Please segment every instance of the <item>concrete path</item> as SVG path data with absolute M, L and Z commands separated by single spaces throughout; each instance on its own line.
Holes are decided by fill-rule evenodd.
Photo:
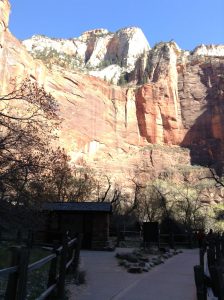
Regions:
M 70 286 L 70 300 L 122 300 L 196 300 L 196 292 L 194 283 L 193 266 L 198 263 L 198 249 L 192 250 L 184 250 L 184 252 L 166 260 L 165 263 L 155 267 L 147 273 L 137 274 L 130 274 L 123 268 L 117 265 L 117 261 L 114 256 L 116 252 L 82 251 L 81 254 L 81 269 L 85 270 L 87 274 L 87 285 L 80 287 L 74 286 Z M 117 249 L 117 252 L 126 251 L 128 250 L 127 249 Z

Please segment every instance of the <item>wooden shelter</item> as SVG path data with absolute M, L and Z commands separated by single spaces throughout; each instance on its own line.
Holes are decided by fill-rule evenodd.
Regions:
M 83 235 L 82 247 L 86 249 L 101 249 L 107 246 L 108 242 L 109 234 L 109 225 L 110 215 L 112 211 L 111 203 L 91 202 L 51 202 L 43 204 L 43 210 L 47 213 L 46 228 L 47 232 L 53 232 L 60 233 L 68 231 L 73 235 L 79 233 Z

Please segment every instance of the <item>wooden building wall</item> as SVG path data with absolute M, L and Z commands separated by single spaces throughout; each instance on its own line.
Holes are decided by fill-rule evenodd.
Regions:
M 108 245 L 107 244 L 109 237 L 109 223 L 110 217 L 109 213 L 101 212 L 82 212 L 60 211 L 50 212 L 49 214 L 48 221 L 47 230 L 54 231 L 62 232 L 69 231 L 73 235 L 77 233 L 82 233 L 83 237 L 83 241 L 82 246 L 86 249 L 101 249 Z

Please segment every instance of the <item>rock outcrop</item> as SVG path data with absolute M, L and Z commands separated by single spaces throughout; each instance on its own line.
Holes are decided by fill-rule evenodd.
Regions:
M 130 72 L 134 70 L 136 65 L 136 61 L 145 53 L 149 51 L 150 47 L 141 29 L 135 27 L 120 29 L 116 33 L 112 33 L 105 29 L 98 29 L 85 32 L 78 38 L 73 38 L 68 40 L 64 39 L 53 39 L 43 36 L 34 36 L 30 39 L 23 41 L 23 44 L 32 55 L 45 61 L 47 60 L 48 64 L 56 63 L 57 64 L 74 70 L 78 68 L 83 71 L 114 83 L 118 82 L 122 74 L 126 72 Z M 110 65 L 114 66 L 111 68 L 106 68 Z
M 193 55 L 210 56 L 224 57 L 224 45 L 203 45 L 203 44 L 195 48 L 194 52 L 193 50 Z
M 140 29 L 132 28 L 123 29 L 114 34 L 103 29 L 86 32 L 80 38 L 69 40 L 50 39 L 46 37 L 38 36 L 21 43 L 7 29 L 10 6 L 7 0 L 0 0 L 0 95 L 5 94 L 10 91 L 10 83 L 13 78 L 19 83 L 25 78 L 30 77 L 41 85 L 58 100 L 63 121 L 59 134 L 59 142 L 68 152 L 76 164 L 82 164 L 85 160 L 96 169 L 111 173 L 121 177 L 125 174 L 130 175 L 139 166 L 143 165 L 149 168 L 168 168 L 177 164 L 188 164 L 192 163 L 206 165 L 217 163 L 221 163 L 224 152 L 224 76 L 224 57 L 216 53 L 222 53 L 222 46 L 213 47 L 211 51 L 208 46 L 204 56 L 200 47 L 192 53 L 181 50 L 174 42 L 160 43 L 150 50 L 148 43 Z M 96 77 L 104 78 L 108 81 L 119 82 L 122 73 L 130 85 L 116 86 Z M 66 68 L 61 66 L 68 60 L 68 64 L 74 63 L 75 68 Z M 189 148 L 190 151 L 178 152 L 179 146 Z M 82 71 L 92 68 L 92 76 Z M 153 143 L 161 145 L 159 149 L 151 147 Z M 36 57 L 42 58 L 42 61 L 33 58 L 27 49 Z M 51 63 L 51 69 L 47 68 L 44 62 Z M 107 61 L 109 65 L 98 68 Z M 60 58 L 62 63 L 58 65 Z

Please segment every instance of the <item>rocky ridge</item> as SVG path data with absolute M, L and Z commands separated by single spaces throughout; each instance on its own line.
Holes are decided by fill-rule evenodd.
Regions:
M 114 84 L 123 84 L 125 83 L 140 84 L 148 82 L 148 69 L 152 68 L 161 53 L 161 45 L 165 51 L 166 45 L 175 45 L 175 53 L 174 60 L 178 58 L 180 61 L 192 60 L 192 58 L 197 56 L 208 57 L 224 57 L 224 45 L 201 45 L 196 47 L 192 52 L 181 50 L 176 43 L 172 41 L 167 43 L 159 43 L 151 49 L 148 42 L 141 29 L 136 27 L 127 28 L 121 29 L 114 33 L 110 32 L 106 29 L 96 29 L 85 32 L 78 38 L 62 39 L 57 39 L 39 35 L 34 36 L 30 39 L 24 40 L 22 43 L 34 58 L 38 58 L 44 61 L 50 67 L 54 64 L 73 70 L 77 70 L 100 78 Z M 175 66 L 175 60 L 171 65 Z
M 202 44 L 194 49 L 193 54 L 193 55 L 210 56 L 224 57 L 224 45 L 206 45 Z
M 59 142 L 67 151 L 76 165 L 81 165 L 86 162 L 101 172 L 109 173 L 118 178 L 131 177 L 135 174 L 137 169 L 144 168 L 151 171 L 159 176 L 171 167 L 182 165 L 199 164 L 206 166 L 216 163 L 222 164 L 224 149 L 223 111 L 224 95 L 224 56 L 216 56 L 201 55 L 199 50 L 191 53 L 180 49 L 175 42 L 159 43 L 151 50 L 141 31 L 135 28 L 120 30 L 115 35 L 105 30 L 88 31 L 76 40 L 54 40 L 44 37 L 35 37 L 21 44 L 8 30 L 8 19 L 10 7 L 8 0 L 0 0 L 0 44 L 0 95 L 5 94 L 10 91 L 10 83 L 13 78 L 19 83 L 25 78 L 30 77 L 41 85 L 59 101 L 61 116 L 64 120 L 59 134 Z M 70 59 L 72 57 L 80 62 L 79 69 L 85 64 L 97 69 L 91 71 L 95 76 L 81 72 L 78 68 L 72 69 L 58 66 L 58 54 L 50 70 L 42 61 L 32 57 L 25 47 L 32 51 L 36 48 L 43 52 L 47 44 L 49 49 L 54 46 L 54 53 L 61 53 Z M 100 76 L 117 83 L 120 79 L 120 72 L 124 73 L 127 84 L 121 87 L 107 82 L 96 77 L 100 71 Z M 99 65 L 105 62 L 107 57 L 109 64 L 117 55 L 122 65 L 110 64 L 99 71 Z M 135 49 L 136 41 L 140 38 L 144 47 Z M 223 52 L 213 50 L 207 53 Z M 55 58 L 47 56 L 47 61 Z M 152 147 L 154 143 L 161 146 Z M 221 49 L 219 45 L 213 49 Z
M 117 83 L 122 74 L 126 72 L 130 72 L 134 70 L 136 65 L 137 60 L 150 50 L 150 47 L 141 29 L 135 27 L 120 29 L 116 33 L 112 33 L 105 29 L 97 29 L 85 32 L 79 38 L 63 39 L 53 39 L 43 36 L 34 36 L 30 39 L 23 41 L 23 44 L 30 53 L 36 58 L 47 60 L 60 65 L 75 69 L 83 70 L 91 75 L 93 75 L 112 82 Z M 109 66 L 114 66 L 111 68 L 106 68 Z

